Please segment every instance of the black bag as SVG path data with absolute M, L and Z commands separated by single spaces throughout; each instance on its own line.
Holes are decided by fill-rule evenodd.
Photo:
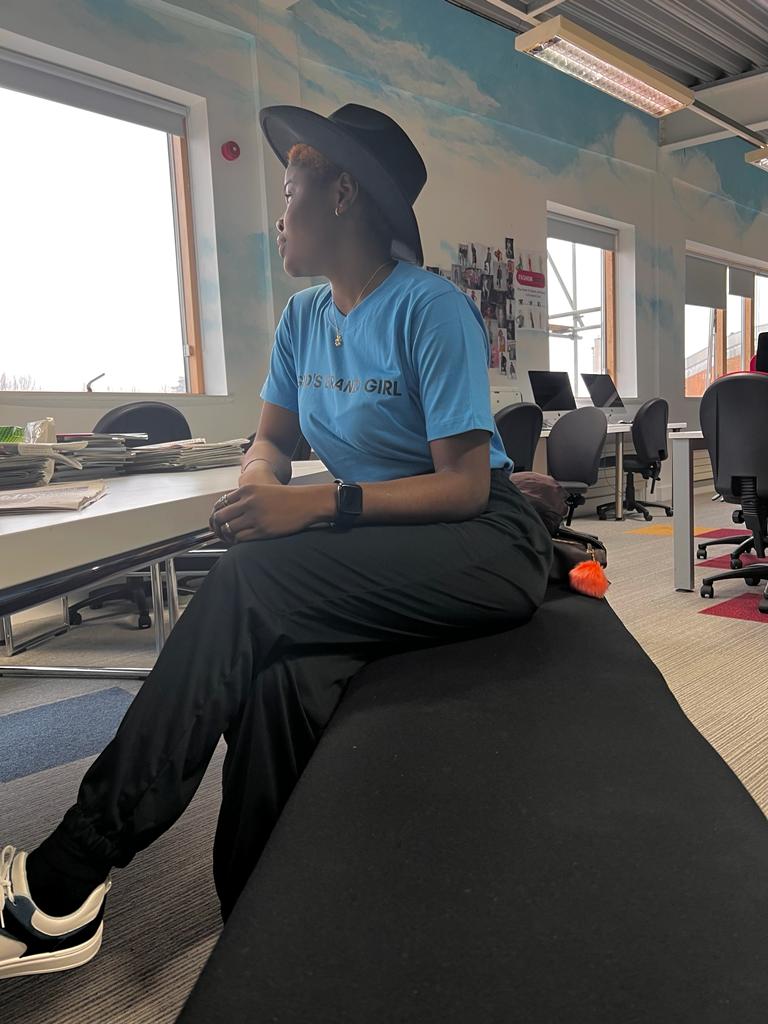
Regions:
M 552 567 L 550 571 L 550 579 L 559 582 L 568 582 L 570 570 L 580 563 L 594 559 L 604 568 L 607 566 L 607 553 L 605 545 L 595 536 L 578 532 L 562 525 L 553 536 L 553 547 L 554 555 Z
M 567 493 L 553 477 L 533 472 L 522 472 L 510 475 L 511 480 L 537 511 L 553 540 L 554 557 L 549 579 L 559 582 L 568 582 L 570 570 L 580 563 L 594 559 L 605 569 L 607 565 L 607 552 L 604 544 L 594 535 L 579 532 L 563 525 L 568 509 L 565 498 Z

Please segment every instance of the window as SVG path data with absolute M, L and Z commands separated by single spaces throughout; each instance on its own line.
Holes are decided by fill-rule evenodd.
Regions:
M 578 397 L 585 398 L 589 395 L 580 374 L 586 372 L 609 372 L 615 374 L 615 352 L 614 263 L 616 236 L 614 230 L 551 215 L 548 220 L 547 260 L 549 272 L 548 291 L 549 319 L 549 369 L 568 372 L 574 393 Z
M 759 334 L 764 332 L 768 332 L 768 276 L 756 274 L 755 279 L 754 314 L 753 351 L 756 351 L 757 342 Z
M 5 142 L 0 200 L 0 281 L 4 300 L 0 305 L 0 390 L 83 391 L 90 380 L 103 375 L 92 387 L 96 391 L 161 393 L 203 391 L 186 161 L 183 109 L 127 89 L 15 55 L 0 57 L 0 118 Z
M 685 311 L 685 397 L 700 397 L 715 378 L 716 323 L 717 318 L 715 308 L 686 304 Z
M 756 276 L 751 270 L 689 255 L 686 259 L 685 358 L 685 397 L 700 397 L 712 381 L 724 374 L 748 369 L 754 346 L 753 322 L 755 303 Z

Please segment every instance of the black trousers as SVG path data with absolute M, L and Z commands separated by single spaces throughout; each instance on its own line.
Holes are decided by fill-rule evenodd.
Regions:
M 487 509 L 469 521 L 418 525 L 362 525 L 349 531 L 315 528 L 296 535 L 235 545 L 216 564 L 172 631 L 154 667 L 124 717 L 116 736 L 85 774 L 75 804 L 43 846 L 46 860 L 77 877 L 102 881 L 113 867 L 122 867 L 177 820 L 191 800 L 222 734 L 228 747 L 223 770 L 223 796 L 214 847 L 214 876 L 224 918 L 228 916 L 293 788 L 351 678 L 365 664 L 389 654 L 503 630 L 528 620 L 543 599 L 551 558 L 551 541 L 538 515 L 502 471 L 493 471 Z

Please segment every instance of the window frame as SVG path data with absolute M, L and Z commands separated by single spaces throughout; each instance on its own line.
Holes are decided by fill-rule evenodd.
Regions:
M 205 394 L 199 291 L 189 164 L 188 144 L 185 136 L 168 135 L 170 157 L 178 274 L 179 295 L 182 323 L 183 353 L 187 379 L 187 394 Z

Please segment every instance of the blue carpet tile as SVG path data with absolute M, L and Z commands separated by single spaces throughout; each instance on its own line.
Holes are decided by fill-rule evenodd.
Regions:
M 92 693 L 0 716 L 0 782 L 7 782 L 99 753 L 113 737 L 126 710 L 132 701 L 133 695 L 118 686 Z

